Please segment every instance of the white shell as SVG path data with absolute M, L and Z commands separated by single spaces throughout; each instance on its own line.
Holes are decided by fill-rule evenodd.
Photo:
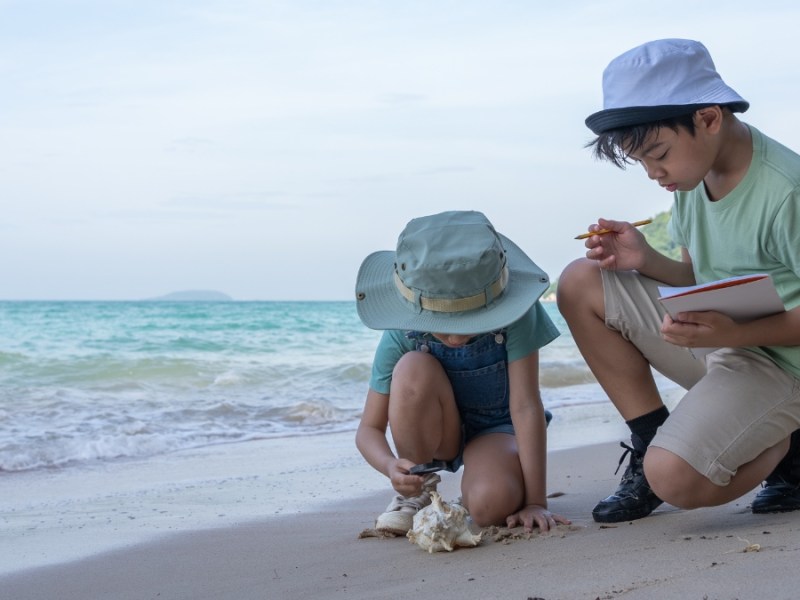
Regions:
M 464 507 L 456 503 L 451 504 L 443 501 L 437 491 L 431 491 L 431 497 L 432 503 L 415 514 L 412 528 L 407 534 L 408 539 L 430 553 L 442 551 L 452 551 L 457 547 L 473 547 L 479 545 L 483 533 L 474 534 L 470 531 L 467 520 L 468 512 Z

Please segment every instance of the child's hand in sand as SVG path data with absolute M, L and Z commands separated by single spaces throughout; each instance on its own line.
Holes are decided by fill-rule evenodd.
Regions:
M 556 527 L 557 523 L 568 525 L 572 522 L 562 516 L 551 512 L 547 509 L 538 505 L 527 505 L 515 513 L 507 517 L 506 521 L 507 527 L 512 528 L 522 525 L 527 533 L 532 531 L 534 525 L 538 526 L 540 531 L 544 532 Z

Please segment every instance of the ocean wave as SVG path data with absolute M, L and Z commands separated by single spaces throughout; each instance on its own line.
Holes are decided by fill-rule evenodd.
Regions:
M 34 381 L 38 386 L 95 388 L 110 385 L 117 389 L 128 387 L 141 389 L 153 386 L 183 387 L 188 390 L 213 386 L 249 385 L 269 388 L 290 385 L 302 380 L 310 384 L 343 385 L 368 381 L 371 368 L 369 360 L 343 360 L 339 357 L 311 357 L 306 362 L 290 361 L 282 357 L 250 357 L 244 360 L 237 356 L 229 357 L 222 354 L 214 354 L 208 358 L 197 358 L 178 356 L 99 354 L 42 359 L 38 359 L 15 353 L 0 354 L 0 382 L 6 387 L 24 387 Z
M 367 392 L 373 355 L 381 333 L 365 328 L 358 319 L 354 302 L 324 303 L 286 302 L 177 303 L 127 302 L 0 302 L 4 337 L 0 360 L 0 471 L 10 472 L 42 468 L 59 468 L 84 462 L 134 459 L 204 446 L 280 436 L 309 435 L 356 428 Z M 542 396 L 547 408 L 605 399 L 567 332 L 540 351 Z M 544 306 L 562 331 L 567 331 L 553 303 Z
M 596 379 L 584 361 L 569 361 L 567 362 L 543 362 L 540 368 L 540 378 L 539 383 L 542 388 L 558 388 L 582 385 L 585 384 L 597 383 Z
M 162 402 L 133 405 L 126 408 L 73 403 L 54 400 L 45 404 L 34 414 L 19 415 L 0 410 L 0 471 L 11 472 L 42 468 L 60 467 L 91 461 L 144 457 L 218 444 L 301 434 L 309 435 L 332 431 L 354 429 L 361 413 L 357 410 L 340 408 L 325 400 L 310 400 L 287 403 L 281 406 L 266 406 L 222 401 L 203 406 L 193 406 L 164 410 Z M 24 422 L 25 434 L 19 431 Z
M 370 360 L 264 364 L 254 360 L 220 360 L 215 363 L 177 358 L 160 359 L 156 357 L 129 359 L 96 356 L 91 359 L 66 361 L 56 369 L 52 362 L 41 367 L 36 387 L 21 384 L 25 370 L 16 373 L 14 385 L 6 385 L 0 395 L 0 470 L 4 472 L 43 468 L 56 468 L 84 462 L 138 458 L 216 444 L 289 435 L 313 435 L 330 431 L 355 429 L 361 414 L 371 371 Z M 587 400 L 585 391 L 574 398 L 572 392 L 584 387 L 597 387 L 591 374 L 582 362 L 553 361 L 542 364 L 541 383 L 546 406 L 553 407 Z

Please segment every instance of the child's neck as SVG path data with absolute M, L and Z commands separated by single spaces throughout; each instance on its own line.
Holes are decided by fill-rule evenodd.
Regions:
M 718 153 L 710 171 L 704 178 L 705 189 L 710 200 L 715 201 L 721 200 L 731 192 L 744 178 L 749 168 L 752 159 L 753 149 L 750 129 L 746 124 L 740 121 L 733 115 L 727 115 L 724 129 L 725 133 L 719 139 Z

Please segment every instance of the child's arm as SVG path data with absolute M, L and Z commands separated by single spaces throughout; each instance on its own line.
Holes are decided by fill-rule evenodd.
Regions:
M 509 364 L 510 408 L 522 471 L 525 494 L 522 508 L 516 513 L 508 517 L 508 525 L 512 527 L 521 524 L 529 530 L 536 524 L 544 532 L 559 523 L 569 524 L 568 520 L 547 510 L 546 475 L 547 444 L 546 439 L 546 422 L 540 395 L 538 379 L 539 373 L 538 352 L 534 352 Z
M 414 464 L 411 460 L 396 457 L 390 448 L 386 435 L 388 416 L 389 396 L 369 389 L 363 413 L 356 434 L 356 445 L 358 449 L 371 466 L 389 478 L 395 490 L 403 496 L 415 496 L 421 492 L 422 477 L 415 475 L 411 475 L 407 472 Z

